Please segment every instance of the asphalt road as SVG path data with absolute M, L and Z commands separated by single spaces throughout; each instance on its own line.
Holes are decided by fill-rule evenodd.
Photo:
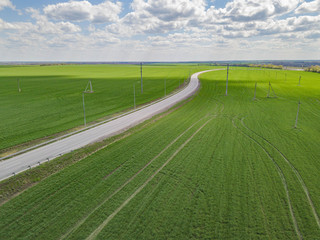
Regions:
M 150 118 L 155 115 L 165 111 L 179 102 L 189 97 L 195 93 L 199 87 L 200 83 L 199 82 L 198 75 L 208 71 L 202 71 L 192 75 L 189 85 L 181 91 L 163 100 L 151 105 L 111 121 L 95 127 L 73 135 L 38 148 L 13 157 L 0 162 L 0 181 L 10 177 L 20 172 L 27 170 L 31 167 L 37 166 L 41 163 L 55 158 L 67 153 L 103 139 L 113 136 Z

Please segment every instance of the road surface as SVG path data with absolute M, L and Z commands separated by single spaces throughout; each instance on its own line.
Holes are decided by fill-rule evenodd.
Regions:
M 163 100 L 119 118 L 95 127 L 43 146 L 5 160 L 0 162 L 0 181 L 3 180 L 23 171 L 27 170 L 31 167 L 36 166 L 43 162 L 53 159 L 67 153 L 103 139 L 113 136 L 150 118 L 166 110 L 192 95 L 196 92 L 200 85 L 198 77 L 201 74 L 213 70 L 209 70 L 196 73 L 192 75 L 189 85 L 181 91 Z

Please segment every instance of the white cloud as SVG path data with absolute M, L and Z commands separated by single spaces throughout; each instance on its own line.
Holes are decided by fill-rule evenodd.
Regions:
M 28 29 L 32 28 L 33 25 L 30 23 L 20 22 L 16 22 L 12 23 L 6 22 L 1 19 L 0 20 L 0 31 L 3 30 L 21 30 Z
M 162 60 L 179 60 L 183 57 L 190 60 L 204 60 L 201 56 L 216 56 L 228 58 L 257 58 L 256 56 L 263 58 L 277 54 L 278 58 L 283 58 L 281 54 L 294 54 L 293 51 L 300 51 L 306 56 L 314 51 L 308 52 L 308 48 L 319 49 L 320 29 L 320 14 L 301 14 L 314 11 L 316 5 L 320 0 L 301 4 L 301 0 L 233 0 L 228 2 L 224 8 L 207 7 L 208 0 L 132 0 L 131 9 L 124 17 L 119 17 L 122 6 L 119 0 L 108 0 L 98 4 L 93 4 L 88 0 L 78 0 L 59 3 L 36 10 L 31 8 L 27 10 L 33 20 L 22 22 L 8 22 L 4 19 L 0 19 L 1 44 L 0 48 L 15 49 L 37 49 L 44 54 L 49 52 L 55 54 L 59 58 L 58 52 L 63 55 L 76 56 L 83 60 L 82 56 L 92 56 L 91 60 Z M 89 21 L 85 25 L 86 31 L 82 31 L 80 21 Z M 99 25 L 94 23 L 109 23 L 104 25 Z M 306 49 L 304 54 L 302 49 Z
M 120 39 L 115 35 L 101 30 L 97 30 L 97 31 L 93 33 L 89 36 L 91 40 L 91 44 L 89 45 L 96 46 L 106 46 L 112 44 L 121 43 Z
M 149 36 L 148 38 L 148 42 L 153 46 L 160 46 L 168 48 L 174 48 L 172 49 L 179 47 L 179 48 L 184 47 L 194 47 L 200 45 L 205 46 L 203 45 L 208 45 L 212 44 L 212 38 L 208 37 L 208 35 L 204 32 L 193 33 L 189 32 L 185 32 L 183 33 L 176 33 L 170 34 L 166 36 Z
M 260 33 L 260 35 L 273 35 L 283 33 L 292 33 L 308 31 L 313 30 L 320 30 L 320 16 L 301 16 L 299 17 L 293 17 L 282 20 L 269 20 L 265 22 L 258 24 L 258 28 L 257 28 Z
M 0 10 L 5 9 L 3 8 L 8 7 L 14 9 L 15 9 L 14 5 L 12 4 L 10 0 L 0 0 Z
M 92 5 L 89 1 L 83 0 L 85 1 L 71 1 L 57 4 L 53 5 L 49 5 L 44 8 L 44 12 L 47 17 L 57 20 L 70 21 L 90 21 L 94 23 L 105 23 L 114 22 L 119 19 L 118 14 L 121 12 L 122 4 L 119 2 L 114 3 L 110 1 L 106 1 L 102 3 L 97 5 Z
M 306 13 L 318 12 L 319 14 L 320 10 L 320 0 L 315 0 L 311 2 L 303 2 L 295 11 L 295 13 L 299 14 Z
M 245 22 L 246 21 L 262 21 L 274 16 L 281 15 L 285 14 L 294 10 L 299 4 L 300 0 L 280 0 L 282 1 L 276 0 L 235 0 L 226 4 L 226 8 L 219 11 L 220 15 L 225 15 L 223 16 L 229 18 L 233 21 Z
M 195 17 L 197 18 L 205 14 L 205 8 L 206 4 L 204 0 L 148 0 L 144 6 L 144 10 L 148 12 L 152 15 L 164 21 L 171 21 L 181 19 L 186 19 L 190 20 L 190 19 Z
M 313 31 L 311 32 L 307 32 L 305 37 L 311 39 L 320 39 L 320 31 Z
M 81 30 L 82 29 L 78 26 L 72 23 L 63 21 L 55 23 L 48 20 L 46 16 L 42 15 L 41 15 L 39 11 L 28 7 L 27 12 L 31 14 L 32 18 L 36 19 L 36 23 L 33 28 L 33 31 L 44 34 L 54 34 L 73 33 L 80 32 Z
M 288 18 L 285 20 L 289 26 L 293 26 L 297 27 L 302 26 L 306 26 L 311 27 L 320 22 L 320 15 L 316 16 L 304 16 L 294 17 Z
M 23 49 L 27 47 L 32 47 L 41 49 L 51 47 L 56 47 L 63 44 L 66 46 L 71 43 L 71 39 L 75 39 L 77 35 L 81 30 L 80 27 L 72 23 L 63 21 L 59 22 L 51 22 L 44 16 L 39 13 L 39 11 L 31 8 L 25 10 L 32 15 L 30 16 L 37 21 L 35 23 L 29 22 L 7 22 L 1 19 L 0 20 L 0 31 L 3 31 L 6 38 L 4 38 L 3 45 L 7 47 L 7 49 Z M 65 39 L 68 35 L 69 39 Z M 79 37 L 77 39 L 83 39 Z M 54 41 L 57 44 L 53 44 Z
M 146 34 L 167 33 L 171 31 L 175 31 L 180 29 L 184 29 L 185 27 L 193 22 L 198 22 L 205 18 L 206 12 L 205 13 L 206 1 L 204 0 L 134 0 L 131 5 L 133 10 L 120 20 L 120 29 L 127 29 L 132 35 L 145 33 Z

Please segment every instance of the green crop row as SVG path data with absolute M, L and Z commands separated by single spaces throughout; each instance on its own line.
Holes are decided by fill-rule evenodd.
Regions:
M 56 136 L 55 133 L 62 133 L 70 129 L 78 129 L 83 127 L 84 123 L 83 102 L 82 95 L 90 79 L 94 93 L 85 93 L 84 98 L 87 123 L 99 121 L 123 111 L 134 109 L 134 87 L 135 85 L 136 105 L 138 106 L 163 97 L 165 93 L 164 88 L 166 84 L 166 93 L 168 94 L 179 87 L 183 87 L 185 81 L 194 71 L 198 71 L 196 66 L 183 66 L 175 65 L 167 66 L 147 65 L 143 66 L 143 94 L 141 93 L 140 78 L 140 65 L 55 65 L 53 66 L 12 66 L 2 67 L 0 73 L 0 99 L 1 103 L 0 114 L 0 150 L 4 151 L 9 148 L 21 144 L 20 148 L 29 146 L 28 142 L 42 138 L 41 141 Z
M 320 99 L 319 92 L 320 84 L 317 74 L 303 72 L 230 68 L 229 75 L 228 96 L 225 96 L 226 84 L 226 71 L 219 71 L 203 74 L 201 78 L 201 88 L 194 99 L 175 111 L 152 124 L 72 165 L 51 176 L 17 196 L 0 207 L 0 235 L 5 239 L 207 239 L 317 239 L 320 235 L 320 229 L 316 219 L 320 215 L 319 186 L 320 155 L 318 148 L 320 141 Z M 299 100 L 300 104 L 297 128 L 294 128 Z M 270 84 L 273 90 L 267 98 Z M 253 100 L 256 82 L 256 99 Z

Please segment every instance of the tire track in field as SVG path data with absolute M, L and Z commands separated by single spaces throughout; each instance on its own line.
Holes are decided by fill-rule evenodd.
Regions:
M 35 205 L 31 207 L 31 208 L 27 210 L 17 218 L 12 220 L 11 222 L 4 226 L 2 230 L 4 230 L 11 226 L 15 223 L 20 220 L 28 214 L 35 210 L 39 207 L 36 203 Z M 68 186 L 72 184 L 71 182 L 70 182 L 65 185 L 64 185 L 54 192 L 51 193 L 43 199 L 42 198 L 41 202 L 46 201 L 50 201 L 51 199 L 52 198 L 57 195 L 62 191 L 68 187 Z
M 255 192 L 258 193 L 259 205 L 262 215 L 263 215 L 264 229 L 267 235 L 268 239 L 272 239 L 269 229 L 268 222 L 268 220 L 266 216 L 262 201 L 261 196 L 258 192 L 258 188 L 255 184 L 254 186 Z M 257 179 L 254 172 L 253 167 L 254 169 L 252 161 L 248 159 L 249 164 L 248 164 L 251 177 L 254 181 L 255 182 L 257 182 Z M 247 146 L 241 140 L 237 139 L 239 144 L 241 145 L 243 149 L 246 149 Z M 264 161 L 261 161 L 266 169 L 267 169 L 268 176 L 270 177 L 269 168 L 268 170 L 267 166 Z
M 145 206 L 148 202 L 148 198 L 151 197 L 158 188 L 159 186 L 159 184 L 156 184 L 151 191 L 146 194 L 139 204 L 140 204 L 140 206 L 133 217 L 132 217 L 130 221 L 126 226 L 127 226 L 126 229 L 123 229 L 124 231 L 120 233 L 118 239 L 126 239 L 123 236 L 128 233 L 129 228 L 136 220 L 139 215 L 147 207 Z
M 135 221 L 135 220 L 145 207 L 142 203 L 141 205 L 134 216 L 133 216 L 131 220 L 127 225 L 127 226 L 131 226 Z M 215 101 L 216 101 L 221 104 L 220 108 L 220 110 L 218 104 L 215 109 L 216 110 L 218 110 L 218 113 L 211 116 L 214 118 L 215 118 L 224 111 L 224 104 L 220 101 L 216 99 L 212 99 Z M 215 151 L 221 142 L 222 136 L 223 138 L 225 131 L 226 133 L 226 128 L 223 133 L 221 135 L 217 142 L 217 144 L 214 151 L 215 153 Z M 158 184 L 146 195 L 148 196 L 152 196 L 152 195 L 159 186 L 159 184 Z M 193 190 L 185 184 L 185 188 L 193 194 Z M 126 234 L 126 232 L 122 232 L 122 233 L 119 238 L 119 239 L 123 239 L 122 235 Z M 190 181 L 190 179 L 185 178 L 186 181 Z M 179 178 L 173 178 L 177 180 Z M 146 199 L 147 199 L 147 197 L 143 198 Z M 171 175 L 170 177 L 172 177 Z
M 192 101 L 190 100 L 194 98 L 192 96 L 191 98 L 174 108 L 158 116 L 150 121 L 151 122 L 144 123 L 131 131 L 130 132 L 126 132 L 122 135 L 117 136 L 115 139 L 97 148 L 93 151 L 81 157 L 71 164 L 72 165 L 77 162 L 79 162 L 84 159 L 87 158 L 101 150 L 102 150 L 119 141 L 137 132 L 155 122 L 174 111 L 175 110 L 181 107 L 187 102 Z M 63 169 L 60 170 L 60 171 L 52 173 L 51 175 L 47 176 L 40 181 L 33 184 L 32 187 L 38 184 L 45 179 L 58 173 Z M 2 202 L 0 202 L 0 207 L 7 202 L 19 195 L 22 192 L 18 192 L 14 197 L 9 199 Z M 56 194 L 59 191 L 65 188 L 71 184 L 71 182 L 70 182 L 66 185 L 65 185 L 58 190 L 53 194 L 50 195 L 52 195 Z M 116 169 L 108 173 L 106 177 L 110 177 L 117 169 Z M 124 161 L 118 168 L 120 167 L 128 161 Z M 22 191 L 25 191 L 31 187 L 27 187 L 27 188 Z M 17 219 L 13 220 L 17 222 Z M 27 212 L 23 214 L 25 215 Z
M 78 160 L 75 162 L 78 162 L 84 159 L 93 155 L 99 151 L 104 149 L 117 142 L 131 135 L 140 130 L 144 127 L 149 125 L 149 123 L 145 124 L 143 124 L 143 126 L 138 128 L 132 132 L 127 133 L 120 137 L 98 148 L 82 157 Z M 43 200 L 41 201 L 47 201 L 49 200 L 71 185 L 74 182 L 69 181 L 68 183 L 64 185 L 54 192 L 52 193 Z M 38 206 L 37 204 L 30 209 L 25 212 L 20 216 L 16 219 L 12 220 L 10 223 L 3 227 L 6 229 L 11 226 L 12 226 L 12 224 L 18 221 L 29 213 L 36 209 Z M 122 163 L 115 169 L 108 173 L 103 179 L 105 180 L 110 177 L 122 167 L 129 160 L 127 160 Z M 156 117 L 153 122 L 154 122 L 161 118 L 162 116 L 163 115 Z M 49 177 L 56 174 L 60 172 L 60 171 L 48 176 Z M 45 177 L 45 178 L 40 181 L 44 181 L 47 177 Z M 5 202 L 0 204 L 1 207 Z M 34 185 L 36 185 L 41 182 L 39 182 Z M 24 191 L 28 189 L 28 188 L 24 190 Z
M 312 107 L 314 106 L 310 106 L 310 108 L 307 108 L 307 112 L 308 111 L 312 114 L 317 117 L 320 117 L 319 113 Z
M 139 173 L 140 173 L 159 157 L 170 147 L 175 143 L 186 133 L 193 127 L 202 120 L 208 116 L 205 116 L 191 125 L 191 126 L 182 133 L 175 139 L 170 143 L 157 155 L 152 159 L 144 166 L 130 178 L 123 184 L 110 195 L 97 206 L 88 214 L 83 218 L 73 227 L 65 234 L 60 238 L 61 240 L 66 238 L 80 227 L 94 212 L 109 200 L 115 195 L 119 192 L 133 180 L 137 177 Z
M 195 135 L 209 123 L 213 118 L 211 118 L 208 120 L 190 136 L 176 151 L 172 154 L 170 158 L 147 179 L 132 195 L 128 198 L 110 215 L 108 217 L 105 221 L 101 224 L 91 233 L 87 239 L 88 240 L 90 240 L 95 239 L 102 230 L 117 214 L 119 212 L 140 192 L 144 189 L 147 184 L 162 170 L 176 155 L 191 141 Z
M 222 108 L 220 110 L 218 115 L 222 113 L 224 110 L 225 106 L 223 102 L 215 98 L 213 98 L 213 100 L 221 104 L 222 106 Z
M 76 161 L 77 162 L 82 160 L 96 153 L 101 150 L 102 150 L 119 141 L 133 134 L 134 132 L 133 133 L 129 133 L 122 136 L 109 143 L 108 144 L 98 148 L 92 152 L 88 154 Z M 43 200 L 41 201 L 47 201 L 51 200 L 54 196 L 58 195 L 62 191 L 68 188 L 74 182 L 70 181 L 68 183 L 64 185 L 54 192 L 52 193 Z M 20 216 L 16 219 L 13 220 L 8 224 L 3 228 L 6 229 L 11 226 L 12 226 L 12 224 L 18 221 L 34 210 L 38 208 L 38 205 L 34 205 L 33 207 L 25 212 Z M 113 170 L 104 177 L 104 181 L 105 180 L 110 177 L 122 167 L 128 160 L 126 160 L 115 169 Z M 47 176 L 49 177 L 56 174 L 60 172 L 61 171 L 51 174 L 53 175 Z M 46 179 L 47 177 L 45 177 L 42 181 Z M 1 206 L 5 203 L 1 204 L 0 205 Z M 38 183 L 34 184 L 37 185 Z M 140 129 L 139 127 L 138 131 Z M 25 189 L 26 190 L 29 188 Z
M 288 187 L 285 177 L 282 170 L 267 150 L 255 139 L 246 133 L 237 126 L 236 126 L 234 122 L 234 118 L 233 117 L 232 122 L 233 126 L 237 129 L 244 135 L 247 137 L 261 148 L 266 154 L 273 163 L 277 170 L 279 176 L 280 176 L 286 195 L 289 209 L 291 217 L 296 234 L 298 238 L 298 239 L 302 240 L 303 238 L 299 230 L 295 216 L 293 210 L 289 194 Z
M 319 229 L 320 227 L 320 223 L 319 216 L 318 216 L 313 203 L 311 199 L 309 191 L 301 175 L 291 162 L 278 148 L 265 138 L 249 128 L 243 123 L 244 118 L 242 118 L 241 121 L 242 125 L 248 130 L 260 138 L 265 142 L 279 153 L 279 154 L 290 167 L 292 171 L 293 171 L 305 193 L 306 197 L 311 209 L 314 216 L 316 222 L 318 226 Z

